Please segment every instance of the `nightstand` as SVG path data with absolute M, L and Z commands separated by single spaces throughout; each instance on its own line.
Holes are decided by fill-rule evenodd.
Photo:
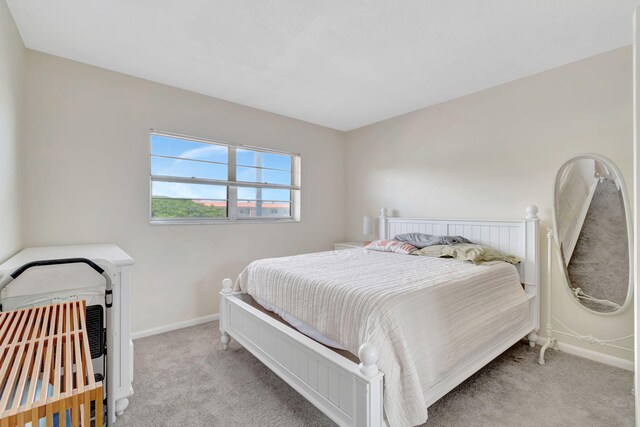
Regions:
M 356 248 L 362 248 L 366 245 L 364 243 L 360 241 L 361 242 L 350 242 L 334 243 L 334 250 L 342 250 Z

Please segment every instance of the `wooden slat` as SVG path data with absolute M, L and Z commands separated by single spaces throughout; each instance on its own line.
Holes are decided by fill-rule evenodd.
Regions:
M 18 347 L 12 347 L 7 349 L 3 356 L 4 358 L 2 364 L 0 368 L 0 384 L 3 384 L 4 390 L 7 390 L 3 394 L 3 398 L 9 394 L 8 390 L 9 390 L 11 386 L 7 384 L 7 377 L 13 364 L 14 357 L 14 353 L 17 351 Z M 0 400 L 0 412 L 4 411 L 7 407 Z
M 38 378 L 38 374 L 32 375 L 32 369 L 39 369 L 34 359 L 37 346 L 36 341 L 30 339 L 40 334 L 36 331 L 39 327 L 39 322 L 41 322 L 44 310 L 41 306 L 35 309 L 35 321 L 32 326 L 30 331 L 27 332 L 24 342 L 28 344 L 28 350 L 23 363 L 21 376 L 18 391 L 12 405 L 12 409 L 16 409 L 20 406 L 24 390 L 28 381 L 30 382 L 29 388 L 27 391 L 27 402 L 26 409 L 31 408 L 31 400 L 37 384 L 37 380 L 31 382 L 30 378 Z
M 66 399 L 61 399 L 58 408 L 59 419 L 58 417 L 60 427 L 66 427 L 66 423 L 67 419 L 66 414 L 66 407 L 67 409 L 66 403 Z
M 5 314 L 7 315 L 2 316 L 3 321 L 0 322 L 0 342 L 5 342 L 5 336 L 8 332 L 10 326 L 15 324 L 14 319 L 15 318 L 20 315 L 19 312 L 12 311 Z
M 2 339 L 2 343 L 0 346 L 5 346 L 13 340 L 13 337 L 15 333 L 16 328 L 21 328 L 23 323 L 26 321 L 27 316 L 27 312 L 17 312 L 11 322 L 8 325 L 9 327 L 5 334 L 3 334 Z M 6 315 L 12 314 L 11 312 L 3 314 Z M 3 344 L 6 342 L 7 344 Z
M 95 376 L 90 356 L 91 353 L 89 344 L 88 335 L 83 335 L 82 343 L 83 345 L 83 354 L 89 358 L 85 357 L 86 365 L 87 386 L 92 387 L 95 385 Z M 80 327 L 84 334 L 86 334 L 87 329 L 86 326 L 86 304 L 81 311 L 80 316 Z
M 18 373 L 22 366 L 24 358 L 25 346 L 23 345 L 19 347 L 9 374 L 4 387 L 5 390 L 13 390 L 17 385 Z M 29 314 L 23 318 L 15 332 L 14 336 L 20 339 L 23 335 L 25 329 L 28 329 L 33 321 L 33 317 Z M 11 409 L 9 406 L 9 400 L 12 394 L 7 392 L 3 396 L 0 402 L 0 410 L 4 411 Z M 18 399 L 21 397 L 17 395 L 13 399 Z
M 36 345 L 36 352 L 34 361 L 31 369 L 30 378 L 34 379 L 38 379 L 42 370 L 42 358 L 44 346 L 44 342 L 38 341 Z M 35 394 L 37 382 L 32 380 L 28 392 L 28 397 L 29 401 L 36 402 L 39 400 L 39 396 L 36 396 Z M 41 393 L 42 395 L 42 390 L 46 388 L 42 382 L 43 386 L 41 388 Z M 30 405 L 32 403 L 27 403 Z
M 26 348 L 25 354 L 23 356 L 22 362 L 19 368 L 21 371 L 19 379 L 17 383 L 16 392 L 11 405 L 12 411 L 22 405 L 21 402 L 23 398 L 24 390 L 29 380 L 29 368 L 32 363 L 34 348 L 34 343 L 23 342 L 22 348 Z M 31 328 L 33 325 L 33 317 L 32 315 L 30 326 Z M 26 334 L 27 338 L 31 332 L 27 330 Z
M 70 333 L 71 327 L 71 312 L 70 307 L 71 303 L 67 303 L 64 308 L 65 312 L 64 319 L 65 317 L 64 349 L 64 393 L 69 394 L 73 388 L 72 383 L 72 358 L 71 337 Z
M 64 308 L 64 304 L 60 304 L 56 307 L 57 313 L 57 325 L 55 337 L 55 341 L 51 344 L 55 346 L 55 350 L 54 379 L 54 387 L 53 396 L 55 397 L 60 396 L 61 390 L 62 362 L 62 356 L 63 344 L 62 340 L 63 334 Z
M 103 393 L 102 386 L 94 391 L 92 396 L 96 403 L 95 405 L 96 421 L 95 425 L 101 427 L 103 424 Z
M 43 379 L 42 381 L 43 385 L 48 385 L 52 369 L 53 351 L 54 346 L 52 337 L 55 330 L 55 320 L 57 311 L 55 307 L 47 306 L 48 312 L 46 330 L 43 326 L 43 332 L 45 340 L 43 346 L 46 353 L 43 368 Z M 43 386 L 37 403 L 41 404 L 47 399 L 47 390 Z
M 71 399 L 71 421 L 72 427 L 79 427 L 79 422 L 80 418 L 79 409 L 78 395 L 74 394 Z
M 46 423 L 46 427 L 53 427 L 53 413 L 54 413 L 52 404 L 48 404 L 50 405 L 46 405 L 46 418 L 45 416 Z
M 80 349 L 80 343 L 81 337 L 79 329 L 76 327 L 73 333 L 73 341 L 74 352 L 73 363 L 76 367 L 75 378 L 75 383 L 74 387 L 75 391 L 79 392 L 83 392 L 85 387 L 84 372 L 83 365 L 84 361 Z M 74 304 L 72 311 L 73 316 L 74 320 L 74 325 L 78 326 L 77 325 L 78 319 L 80 315 L 78 312 L 78 307 Z
M 39 424 L 38 422 L 39 418 L 39 411 L 37 407 L 34 407 L 31 411 L 31 426 L 33 427 Z

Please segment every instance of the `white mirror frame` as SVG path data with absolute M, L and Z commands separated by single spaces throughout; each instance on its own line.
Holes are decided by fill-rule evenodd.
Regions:
M 553 206 L 553 226 L 554 230 L 556 251 L 559 262 L 564 271 L 563 275 L 566 282 L 564 288 L 573 301 L 583 309 L 600 316 L 612 316 L 621 314 L 629 308 L 633 301 L 634 289 L 634 247 L 633 220 L 630 202 L 625 182 L 621 173 L 617 166 L 609 159 L 601 155 L 592 153 L 585 153 L 570 158 L 561 165 L 556 172 L 554 183 Z M 614 179 L 619 183 L 623 201 L 626 219 L 629 262 L 629 280 L 627 293 L 625 301 L 618 310 L 609 312 L 599 312 L 591 309 L 583 305 L 571 291 L 568 277 L 567 268 L 563 260 L 558 233 L 558 228 L 556 210 L 557 195 L 558 189 L 557 182 L 559 174 L 566 166 L 573 162 L 586 159 L 587 160 L 597 160 L 604 164 L 614 176 Z
M 638 50 L 640 47 L 640 7 L 636 7 L 633 16 L 633 163 L 634 219 L 635 228 L 634 231 L 634 247 L 636 250 L 634 254 L 633 261 L 634 270 L 636 279 L 640 273 L 640 260 L 637 255 L 640 254 L 640 235 L 638 231 L 640 223 L 640 128 L 640 53 Z M 634 299 L 634 348 L 635 352 L 634 357 L 634 383 L 635 417 L 636 426 L 640 423 L 640 392 L 635 391 L 637 386 L 640 382 L 640 341 L 637 334 L 640 330 L 640 292 L 636 292 Z

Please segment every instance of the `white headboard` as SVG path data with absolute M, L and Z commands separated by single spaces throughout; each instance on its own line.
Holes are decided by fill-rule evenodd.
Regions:
M 521 280 L 525 285 L 526 292 L 535 296 L 536 313 L 539 313 L 539 296 L 540 258 L 538 238 L 538 208 L 532 205 L 527 207 L 526 212 L 527 214 L 525 220 L 457 220 L 389 217 L 385 208 L 381 209 L 379 228 L 379 235 L 381 239 L 389 239 L 399 234 L 415 232 L 438 235 L 458 235 L 467 238 L 473 242 L 491 246 L 505 253 L 518 256 L 522 261 L 517 267 Z M 539 317 L 536 323 L 536 329 L 539 324 Z

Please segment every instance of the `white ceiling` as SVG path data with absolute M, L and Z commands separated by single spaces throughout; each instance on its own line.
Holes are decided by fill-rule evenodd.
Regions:
M 349 130 L 630 44 L 632 40 L 632 12 L 639 0 L 250 0 L 7 0 L 26 47 L 93 65 L 334 128 Z

